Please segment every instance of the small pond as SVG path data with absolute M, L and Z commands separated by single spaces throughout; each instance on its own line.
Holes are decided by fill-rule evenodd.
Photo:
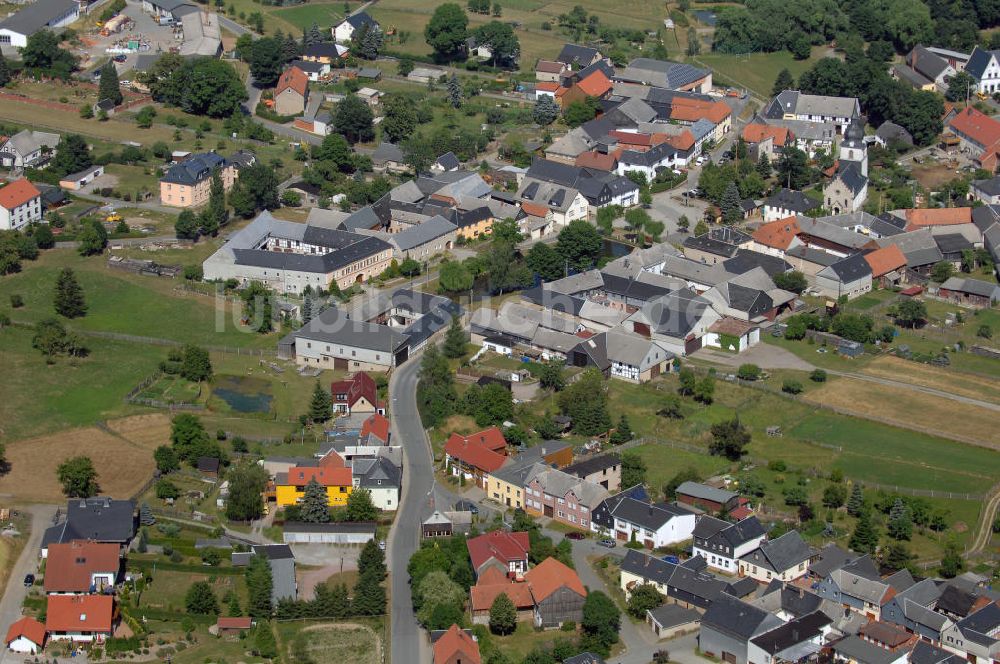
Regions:
M 715 26 L 717 22 L 717 16 L 714 11 L 704 10 L 696 10 L 692 12 L 699 22 L 709 26 Z
M 242 413 L 270 413 L 273 396 L 270 382 L 258 378 L 235 376 L 217 376 L 213 382 L 212 394 L 222 400 L 234 411 Z

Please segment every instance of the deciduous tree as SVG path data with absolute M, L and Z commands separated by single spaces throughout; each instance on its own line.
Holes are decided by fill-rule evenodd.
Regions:
M 57 477 L 62 486 L 63 492 L 68 498 L 87 498 L 97 495 L 99 488 L 97 480 L 97 472 L 90 458 L 82 455 L 67 459 L 57 467 Z

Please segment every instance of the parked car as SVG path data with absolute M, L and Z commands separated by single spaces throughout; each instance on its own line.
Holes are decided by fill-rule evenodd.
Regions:
M 585 534 L 580 532 L 570 532 L 565 535 L 565 538 L 572 540 L 581 540 L 585 539 Z
M 469 512 L 473 514 L 479 514 L 479 509 L 477 505 L 473 502 L 469 500 L 461 500 L 455 503 L 454 508 L 457 511 L 465 511 Z
M 24 577 L 24 587 L 30 587 L 34 584 L 35 580 L 35 575 L 30 573 Z
M 674 555 L 664 555 L 661 559 L 665 561 L 676 565 L 680 563 L 679 557 Z
M 385 540 L 379 540 L 378 545 L 379 549 L 383 551 L 387 550 L 386 549 L 386 544 Z
M 597 545 L 609 548 L 615 548 L 617 544 L 615 540 L 610 538 L 604 538 L 599 541 Z

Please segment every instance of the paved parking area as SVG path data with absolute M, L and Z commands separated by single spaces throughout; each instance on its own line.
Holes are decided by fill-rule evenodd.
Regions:
M 150 45 L 146 53 L 169 52 L 170 48 L 180 46 L 179 32 L 170 26 L 162 26 L 151 16 L 143 11 L 139 2 L 129 2 L 122 13 L 133 20 L 133 24 L 122 32 L 105 37 L 96 32 L 85 35 L 86 39 L 95 43 L 87 49 L 93 68 L 103 63 L 108 56 L 106 49 L 120 42 L 126 42 L 131 39 L 138 39 Z M 115 64 L 120 75 L 134 68 L 137 58 L 137 53 L 127 54 L 125 62 Z

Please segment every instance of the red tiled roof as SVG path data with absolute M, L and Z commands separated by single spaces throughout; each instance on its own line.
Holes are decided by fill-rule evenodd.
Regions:
M 109 595 L 51 595 L 47 597 L 46 632 L 54 632 L 111 633 L 113 617 L 113 597 Z
M 512 601 L 516 609 L 522 610 L 532 608 L 534 603 L 529 584 L 525 582 L 514 582 L 508 579 L 504 579 L 500 582 L 484 584 L 480 582 L 470 588 L 470 607 L 472 611 L 482 611 L 489 610 L 497 596 L 502 593 L 507 595 Z
M 718 101 L 708 102 L 692 99 L 676 98 L 671 102 L 670 113 L 671 119 L 691 122 L 695 122 L 700 119 L 706 119 L 716 124 L 724 122 L 731 114 L 731 108 L 724 102 Z
M 250 629 L 252 626 L 252 617 L 219 617 L 217 621 L 217 627 L 221 629 Z
M 972 222 L 972 207 L 957 207 L 955 208 L 909 209 L 905 211 L 907 223 L 906 231 L 912 230 L 928 226 L 955 225 L 963 224 Z
M 508 532 L 500 530 L 495 530 L 468 540 L 467 545 L 473 567 L 476 571 L 484 564 L 494 558 L 506 566 L 510 561 L 527 560 L 530 545 L 528 532 Z
M 978 143 L 984 147 L 988 147 L 1000 141 L 1000 122 L 986 115 L 970 106 L 959 112 L 950 122 L 948 126 L 954 131 Z
M 45 638 L 45 626 L 43 625 L 33 617 L 25 616 L 11 624 L 7 633 L 6 643 L 9 647 L 10 643 L 23 636 L 35 644 L 40 646 L 44 644 Z
M 500 468 L 506 460 L 506 456 L 490 450 L 478 442 L 468 440 L 454 433 L 446 443 L 444 452 L 450 457 L 484 472 L 492 472 Z
M 22 178 L 0 188 L 0 206 L 10 210 L 14 209 L 32 200 L 40 195 L 40 191 L 27 179 Z
M 575 163 L 576 167 L 592 168 L 605 171 L 610 171 L 614 169 L 616 164 L 616 159 L 614 155 L 606 153 L 602 153 L 594 151 L 586 151 L 577 156 Z
M 549 208 L 543 205 L 525 201 L 520 204 L 522 209 L 527 215 L 543 218 L 549 213 Z
M 348 379 L 331 383 L 331 392 L 335 405 L 344 402 L 339 400 L 337 395 L 346 394 L 346 403 L 350 409 L 363 397 L 375 407 L 379 406 L 377 395 L 378 391 L 375 381 L 366 372 L 358 372 Z
M 318 466 L 296 466 L 290 467 L 287 473 L 287 483 L 291 486 L 306 486 L 313 478 L 321 485 L 325 487 L 334 486 L 352 486 L 352 470 L 345 466 L 343 459 L 335 451 L 331 451 L 320 460 Z
M 481 664 L 481 658 L 478 645 L 474 639 L 458 626 L 454 624 L 433 644 L 434 662 L 439 664 L 450 661 L 460 661 L 464 664 Z
M 560 88 L 560 84 L 558 82 L 546 81 L 540 81 L 535 84 L 536 91 L 541 91 L 554 93 Z
M 279 78 L 275 91 L 275 95 L 279 94 L 286 89 L 290 88 L 302 96 L 306 95 L 308 87 L 308 77 L 302 70 L 297 67 L 290 67 L 283 72 Z
M 612 84 L 603 71 L 598 69 L 583 79 L 577 82 L 577 87 L 587 95 L 594 97 L 600 97 L 604 95 L 612 89 Z
M 47 593 L 59 592 L 66 593 L 74 592 L 87 593 L 91 588 L 91 578 L 94 573 L 112 572 L 117 576 L 120 565 L 120 546 L 116 543 L 101 543 L 75 540 L 68 543 L 56 543 L 49 545 L 44 584 L 44 588 Z
M 531 586 L 532 595 L 536 603 L 540 603 L 560 588 L 564 586 L 582 596 L 586 597 L 587 591 L 575 571 L 551 556 L 535 567 L 529 570 L 525 575 L 525 579 Z
M 361 437 L 363 438 L 371 434 L 383 442 L 387 442 L 389 438 L 389 434 L 390 424 L 388 419 L 381 414 L 375 413 L 364 421 L 361 430 Z
M 679 150 L 689 150 L 693 148 L 696 142 L 692 133 L 688 130 L 684 130 L 678 134 L 656 134 L 654 137 L 658 144 L 662 142 L 666 143 Z
M 648 146 L 652 145 L 652 137 L 647 134 L 628 132 L 617 130 L 613 130 L 607 133 L 610 137 L 623 144 L 639 146 Z
M 731 336 L 740 337 L 758 326 L 751 323 L 730 317 L 726 316 L 716 321 L 709 327 L 708 331 Z
M 466 441 L 475 441 L 485 448 L 495 452 L 502 452 L 506 447 L 507 443 L 502 433 L 498 428 L 494 426 L 479 432 L 463 436 L 453 433 L 449 439 L 449 442 L 457 438 Z
M 793 134 L 786 128 L 756 123 L 752 123 L 745 126 L 742 133 L 743 140 L 749 143 L 758 143 L 769 137 L 773 139 L 773 145 L 776 147 L 783 147 L 790 138 L 793 138 Z
M 752 234 L 753 239 L 759 243 L 769 247 L 776 248 L 783 250 L 787 249 L 793 238 L 801 231 L 794 216 L 766 223 L 757 228 Z
M 905 267 L 907 263 L 905 256 L 898 245 L 891 244 L 864 255 L 864 258 L 871 268 L 873 277 L 880 277 L 891 271 Z

